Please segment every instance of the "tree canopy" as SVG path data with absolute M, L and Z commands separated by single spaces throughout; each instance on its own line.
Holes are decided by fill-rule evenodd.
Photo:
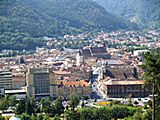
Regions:
M 151 52 L 147 52 L 144 54 L 144 58 L 145 58 L 143 66 L 142 66 L 144 70 L 145 71 L 143 76 L 145 81 L 146 86 L 150 87 L 148 89 L 153 98 L 152 108 L 157 111 L 155 111 L 156 112 L 156 116 L 157 118 L 160 117 L 159 112 L 160 114 L 160 51 L 156 50 Z M 155 112 L 153 111 L 151 111 L 153 112 Z

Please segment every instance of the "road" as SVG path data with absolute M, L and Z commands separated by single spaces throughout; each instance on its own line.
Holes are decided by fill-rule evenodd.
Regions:
M 94 99 L 102 99 L 103 98 L 98 89 L 98 80 L 97 82 L 98 78 L 98 75 L 93 75 L 91 80 L 92 88 L 92 93 L 93 91 L 92 96 L 91 98 Z

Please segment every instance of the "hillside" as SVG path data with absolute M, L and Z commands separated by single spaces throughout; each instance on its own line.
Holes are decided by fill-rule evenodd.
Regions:
M 121 20 L 117 18 L 108 12 L 102 7 L 96 3 L 90 0 L 36 0 L 1 0 L 0 3 L 0 18 L 1 32 L 11 31 L 12 32 L 18 31 L 21 32 L 26 32 L 36 37 L 47 35 L 48 36 L 53 36 L 56 34 L 63 34 L 75 32 L 89 31 L 94 29 L 105 30 L 114 30 L 127 28 L 127 25 Z
M 104 7 L 108 11 L 120 17 L 126 18 L 132 21 L 137 23 L 142 27 L 150 27 L 159 28 L 160 26 L 160 0 L 93 0 L 95 1 Z

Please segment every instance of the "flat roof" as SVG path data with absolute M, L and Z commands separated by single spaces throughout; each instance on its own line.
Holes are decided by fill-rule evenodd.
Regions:
M 110 81 L 106 81 L 105 84 L 108 85 L 140 85 L 144 84 L 144 81 L 142 80 L 108 80 Z
M 23 90 L 5 90 L 5 94 L 9 94 L 18 93 L 25 93 L 27 91 Z

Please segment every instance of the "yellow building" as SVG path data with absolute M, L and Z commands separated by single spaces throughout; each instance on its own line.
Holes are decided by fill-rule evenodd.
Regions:
M 54 79 L 54 74 L 52 69 L 46 68 L 29 68 L 26 76 L 27 78 L 26 77 L 27 85 L 27 96 L 29 97 L 38 98 L 45 97 L 49 97 L 53 98 L 56 97 L 56 81 Z

